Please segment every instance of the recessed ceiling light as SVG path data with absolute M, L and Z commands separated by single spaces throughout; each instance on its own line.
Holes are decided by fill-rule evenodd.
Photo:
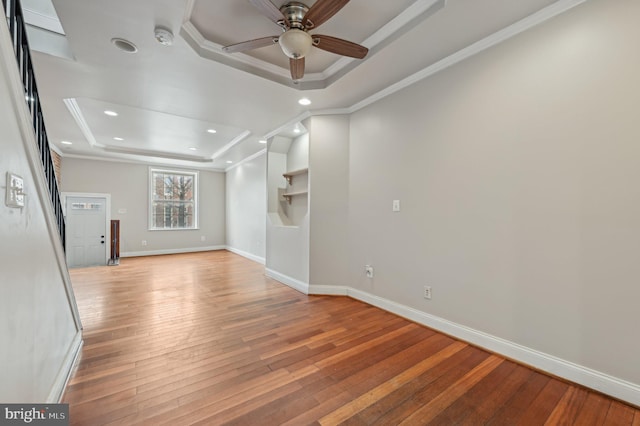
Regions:
M 73 143 L 69 141 L 61 141 L 61 144 L 66 145 L 72 145 Z
M 267 144 L 267 141 L 265 140 L 259 140 L 259 143 L 262 144 Z
M 118 137 L 114 137 L 113 139 L 117 141 L 122 141 L 125 139 Z
M 218 132 L 214 129 L 208 129 L 207 132 L 213 134 L 217 133 Z
M 233 162 L 234 161 L 229 161 L 231 160 L 225 162 L 228 164 L 232 164 Z
M 137 48 L 133 43 L 127 40 L 120 38 L 112 38 L 111 41 L 117 48 L 124 52 L 129 53 L 136 53 L 138 49 Z
M 197 151 L 197 148 L 193 147 L 190 147 L 189 150 L 193 151 Z
M 105 114 L 109 116 L 116 117 L 114 116 L 118 116 L 118 113 L 110 110 L 105 110 L 104 113 Z
M 298 101 L 298 102 L 300 105 L 307 106 L 311 104 L 311 101 L 307 98 L 303 98 Z
M 295 134 L 296 132 L 296 134 L 301 132 L 302 131 L 298 128 L 296 128 L 292 131 L 294 131 Z

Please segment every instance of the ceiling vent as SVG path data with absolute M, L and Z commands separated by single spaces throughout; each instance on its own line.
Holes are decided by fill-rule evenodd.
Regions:
M 138 49 L 137 48 L 133 43 L 127 40 L 120 38 L 112 38 L 111 41 L 117 48 L 127 53 L 136 53 Z

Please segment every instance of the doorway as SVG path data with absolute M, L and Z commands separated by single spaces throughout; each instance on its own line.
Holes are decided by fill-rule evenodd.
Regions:
M 74 268 L 105 265 L 108 257 L 107 249 L 109 238 L 109 231 L 108 222 L 110 218 L 110 196 L 106 194 L 65 194 L 66 230 L 66 260 L 69 268 Z

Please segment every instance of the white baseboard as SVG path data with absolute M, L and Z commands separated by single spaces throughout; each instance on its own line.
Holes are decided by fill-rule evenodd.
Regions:
M 229 251 L 261 264 L 265 266 L 266 260 L 264 257 L 260 257 L 252 254 L 248 252 L 241 250 L 228 246 L 225 248 Z
M 266 276 L 270 277 L 300 292 L 305 294 L 309 294 L 309 286 L 308 284 L 275 271 L 267 268 L 265 268 L 265 272 Z
M 349 296 L 350 287 L 338 286 L 312 285 L 309 285 L 309 295 L 322 295 L 345 296 Z
M 148 251 L 126 252 L 121 253 L 120 256 L 121 258 L 134 257 L 148 256 L 161 255 L 176 254 L 198 252 L 224 250 L 228 247 L 225 246 L 210 246 L 206 247 L 186 248 L 180 249 L 176 249 L 154 250 Z
M 316 295 L 325 295 L 348 296 L 385 310 L 459 339 L 535 368 L 614 397 L 640 407 L 640 386 L 565 360 L 471 328 L 444 319 L 363 291 L 344 286 L 332 286 L 312 285 L 307 287 L 307 294 Z M 293 286 L 279 279 L 277 273 L 269 276 L 288 285 Z
M 78 330 L 71 343 L 61 367 L 57 375 L 46 401 L 48 403 L 60 403 L 64 394 L 67 384 L 71 377 L 73 370 L 78 359 L 83 345 L 82 330 Z

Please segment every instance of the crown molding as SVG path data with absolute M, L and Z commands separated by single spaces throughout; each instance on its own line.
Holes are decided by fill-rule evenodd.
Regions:
M 150 159 L 138 159 L 114 157 L 96 156 L 84 154 L 75 154 L 65 153 L 64 158 L 93 161 L 118 163 L 142 165 L 157 167 L 164 167 L 179 168 L 193 170 L 206 171 L 218 173 L 225 173 L 224 169 L 213 167 L 207 167 L 195 165 L 186 165 L 171 163 L 155 162 Z
M 63 101 L 85 137 L 90 146 L 95 147 L 101 148 L 105 148 L 105 146 L 101 144 L 98 144 L 88 124 L 85 119 L 83 114 L 77 102 L 76 98 L 64 98 Z
M 585 2 L 586 0 L 561 0 L 545 8 L 465 48 L 398 82 L 366 98 L 348 108 L 351 113 L 355 112 L 384 98 L 427 78 L 447 68 L 465 60 L 496 45 L 509 39 L 566 11 Z
M 234 146 L 242 141 L 248 137 L 251 133 L 250 131 L 246 130 L 231 141 L 217 151 L 211 156 L 209 160 L 212 161 L 220 157 Z
M 254 154 L 247 157 L 237 163 L 232 165 L 225 169 L 225 173 L 240 166 L 264 155 L 268 152 L 266 148 L 259 151 Z

